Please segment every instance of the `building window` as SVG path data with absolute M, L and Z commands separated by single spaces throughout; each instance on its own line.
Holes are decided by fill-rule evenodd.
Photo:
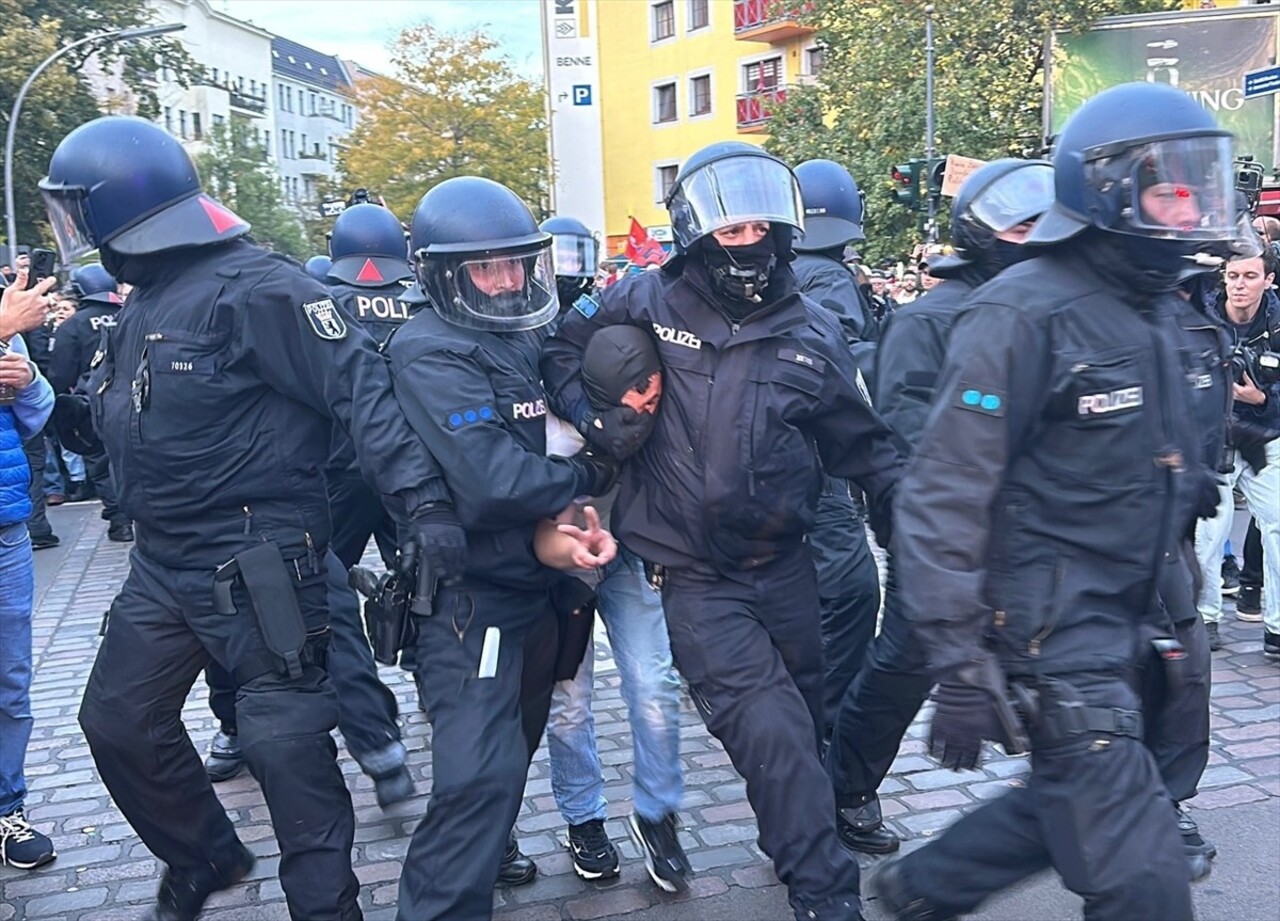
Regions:
M 285 88 L 285 111 L 292 111 L 292 88 L 287 86 Z
M 278 106 L 283 112 L 285 109 L 285 88 L 281 83 L 278 87 Z
M 309 114 L 313 116 L 317 115 L 316 104 L 316 94 L 313 92 L 309 94 Z
M 688 21 L 687 30 L 691 32 L 709 26 L 709 0 L 688 0 Z
M 270 148 L 270 143 L 271 139 L 269 130 L 264 130 L 262 144 L 264 156 L 265 155 L 269 154 Z
M 257 95 L 257 85 L 256 80 L 250 80 L 250 95 L 256 97 Z
M 192 112 L 192 130 L 193 138 L 197 140 L 201 140 L 203 136 L 201 118 L 200 114 L 196 112 Z
M 188 138 L 187 115 L 186 110 L 180 110 L 179 115 L 180 137 L 184 139 Z
M 677 121 L 676 84 L 672 83 L 662 84 L 654 87 L 654 114 L 653 119 L 654 123 L 665 123 Z
M 219 69 L 215 67 L 211 72 L 212 77 L 212 81 L 215 86 L 219 85 Z
M 214 114 L 210 117 L 212 118 L 212 123 L 215 128 L 223 126 L 225 122 L 224 116 L 218 114 Z
M 782 58 L 779 56 L 752 63 L 744 66 L 744 91 L 750 93 L 776 89 L 782 84 Z
M 675 184 L 679 169 L 679 165 L 675 163 L 659 164 L 655 170 L 655 202 L 664 203 L 668 195 Z
M 711 77 L 709 74 L 690 78 L 690 116 L 697 116 L 709 114 L 712 108 L 711 85 Z
M 822 68 L 823 58 L 823 48 L 819 46 L 809 48 L 805 49 L 805 73 L 809 76 L 816 76 L 820 74 Z
M 166 132 L 173 135 L 173 120 L 171 107 L 166 106 L 164 109 L 164 125 Z
M 653 26 L 652 31 L 652 41 L 656 42 L 673 37 L 675 33 L 675 19 L 674 0 L 666 0 L 652 5 Z

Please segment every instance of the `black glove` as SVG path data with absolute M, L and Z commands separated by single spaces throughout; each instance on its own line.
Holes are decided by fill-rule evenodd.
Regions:
M 966 770 L 975 768 L 981 758 L 981 746 L 984 739 L 1001 740 L 1004 736 L 990 692 L 970 684 L 941 683 L 934 694 L 936 707 L 932 720 L 929 739 L 930 754 L 946 768 L 953 770 Z
M 1219 514 L 1220 486 L 1224 481 L 1221 476 L 1213 473 L 1206 469 L 1201 469 L 1199 480 L 1196 486 L 1195 509 L 1195 519 L 1209 519 L 1214 518 Z
M 654 428 L 656 417 L 654 413 L 639 413 L 627 406 L 618 406 L 603 411 L 589 410 L 579 423 L 578 430 L 592 446 L 618 460 L 624 460 L 639 450 Z
M 608 456 L 599 456 L 587 451 L 568 459 L 579 475 L 581 484 L 578 489 L 579 495 L 600 496 L 608 492 L 617 482 L 620 467 L 618 461 Z
M 57 396 L 52 417 L 53 427 L 61 444 L 69 450 L 82 455 L 93 455 L 102 449 L 102 444 L 93 426 L 89 397 L 79 393 L 69 394 L 64 393 Z
M 446 503 L 428 503 L 414 511 L 411 517 L 411 537 L 416 545 L 418 553 L 434 577 L 443 582 L 453 581 L 461 577 L 465 568 L 467 557 L 466 535 L 453 507 Z

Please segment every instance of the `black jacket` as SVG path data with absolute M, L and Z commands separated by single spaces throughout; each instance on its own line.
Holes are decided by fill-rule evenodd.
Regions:
M 878 347 L 872 387 L 876 408 L 893 429 L 911 446 L 917 443 L 930 411 L 952 328 L 966 306 L 966 301 L 973 289 L 985 281 L 975 268 L 944 280 L 911 303 L 903 306 L 890 315 L 882 329 Z
M 24 340 L 30 354 L 30 358 L 45 377 L 49 379 L 52 362 L 52 353 L 55 341 L 55 333 L 51 320 L 33 329 L 23 333 Z
M 873 341 L 879 338 L 878 324 L 873 310 L 863 295 L 853 272 L 840 261 L 818 253 L 803 252 L 797 254 L 791 265 L 800 291 L 810 299 L 832 312 L 838 320 L 847 340 L 851 343 Z
M 410 424 L 438 459 L 461 521 L 468 534 L 468 575 L 516 589 L 544 589 L 553 573 L 539 564 L 531 547 L 537 522 L 555 516 L 586 490 L 585 476 L 567 462 L 546 456 L 546 402 L 536 366 L 544 330 L 502 334 L 464 329 L 442 319 L 433 309 L 424 309 L 403 326 L 387 343 L 395 396 Z
M 333 421 L 347 427 L 358 449 L 363 474 L 400 518 L 426 501 L 448 498 L 434 460 L 406 424 L 392 394 L 386 363 L 371 338 L 334 304 L 327 291 L 292 262 L 242 239 L 223 245 L 179 250 L 146 260 L 146 271 L 136 284 L 88 384 L 95 423 L 110 456 L 123 511 L 136 521 L 138 549 L 161 563 L 178 568 L 216 567 L 257 540 L 276 540 L 288 558 L 327 545 L 331 528 L 324 476 Z
M 977 657 L 983 645 L 995 651 L 1009 674 L 1114 672 L 1127 666 L 1138 652 L 1142 622 L 1153 605 L 1157 577 L 1176 538 L 1176 518 L 1199 478 L 1190 401 L 1169 294 L 1143 304 L 1114 275 L 1104 276 L 1074 242 L 1009 269 L 976 291 L 953 333 L 931 413 L 898 494 L 894 551 L 902 573 L 905 610 L 925 648 L 931 668 L 940 674 Z
M 1221 301 L 1211 309 L 1213 317 L 1221 324 L 1227 336 L 1228 346 L 1246 345 L 1259 352 L 1280 352 L 1280 299 L 1274 289 L 1268 289 L 1264 293 L 1258 312 L 1245 333 L 1240 334 L 1226 318 L 1226 311 Z M 1236 418 L 1265 429 L 1280 430 L 1280 383 L 1268 385 L 1255 381 L 1254 383 L 1267 394 L 1266 402 L 1260 406 L 1236 401 L 1232 411 Z
M 580 377 L 582 350 L 597 328 L 622 322 L 654 330 L 664 371 L 663 395 L 654 432 L 624 471 L 613 520 L 620 539 L 647 560 L 675 567 L 709 560 L 724 571 L 755 567 L 799 543 L 812 525 L 820 485 L 819 460 L 830 475 L 850 478 L 868 493 L 872 509 L 883 508 L 899 474 L 901 458 L 891 434 L 858 386 L 855 364 L 835 320 L 796 291 L 789 270 L 779 269 L 769 287 L 776 299 L 739 323 L 732 323 L 689 276 L 666 269 L 627 278 L 603 291 L 598 302 L 581 300 L 543 347 L 542 372 L 554 413 L 577 424 L 589 408 Z
M 123 303 L 117 299 L 114 303 L 91 301 L 83 301 L 75 313 L 58 327 L 55 338 L 49 380 L 56 393 L 69 393 L 89 370 L 91 363 L 103 337 L 103 332 L 115 328 Z

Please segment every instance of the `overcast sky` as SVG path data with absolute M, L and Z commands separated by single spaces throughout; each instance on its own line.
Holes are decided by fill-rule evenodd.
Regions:
M 540 79 L 542 70 L 538 0 L 209 0 L 211 7 L 325 53 L 352 59 L 370 68 L 390 75 L 393 71 L 386 46 L 406 27 L 429 21 L 438 28 L 454 32 L 478 28 L 498 40 L 502 52 L 510 58 L 521 73 Z

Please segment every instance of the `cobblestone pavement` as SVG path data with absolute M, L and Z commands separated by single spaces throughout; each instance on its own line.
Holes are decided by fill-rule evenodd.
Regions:
M 54 837 L 58 861 L 33 873 L 0 868 L 0 920 L 60 918 L 89 921 L 138 919 L 153 898 L 161 868 L 117 812 L 99 779 L 76 721 L 78 703 L 94 657 L 101 618 L 128 568 L 128 548 L 109 543 L 93 505 L 78 513 L 63 509 L 55 522 L 68 544 L 54 578 L 41 578 L 35 622 L 34 730 L 27 762 L 29 815 L 36 827 Z M 778 917 L 786 908 L 777 880 L 755 842 L 755 824 L 741 780 L 686 700 L 681 748 L 687 785 L 680 834 L 698 874 L 690 892 L 678 898 L 657 892 L 623 827 L 630 804 L 632 757 L 626 714 L 607 645 L 597 641 L 596 721 L 610 802 L 608 828 L 624 859 L 623 874 L 609 886 L 585 883 L 576 877 L 560 839 L 564 825 L 552 799 L 545 746 L 531 769 L 517 828 L 522 848 L 540 864 L 537 883 L 495 895 L 497 917 L 506 921 L 606 918 L 640 911 L 643 918 Z M 1264 659 L 1260 647 L 1261 625 L 1235 621 L 1229 608 L 1222 627 L 1227 646 L 1214 655 L 1213 752 L 1192 812 L 1198 815 L 1280 797 L 1280 667 Z M 412 831 L 424 810 L 431 777 L 430 734 L 406 674 L 385 668 L 382 676 L 400 700 L 410 764 L 420 795 L 385 812 L 377 807 L 371 785 L 344 751 L 341 757 L 356 811 L 355 868 L 362 885 L 361 902 L 369 919 L 393 918 L 400 864 Z M 1026 760 L 994 756 L 977 771 L 956 773 L 939 769 L 924 753 L 921 721 L 917 721 L 881 791 L 885 818 L 896 831 L 917 841 L 936 834 L 969 807 L 1022 782 Z M 212 898 L 205 916 L 212 921 L 287 918 L 277 872 L 279 853 L 259 788 L 247 774 L 215 787 L 245 842 L 260 858 L 251 880 Z M 203 751 L 215 729 L 200 681 L 188 700 L 183 716 L 197 750 Z M 1262 903 L 1276 905 L 1274 890 Z

